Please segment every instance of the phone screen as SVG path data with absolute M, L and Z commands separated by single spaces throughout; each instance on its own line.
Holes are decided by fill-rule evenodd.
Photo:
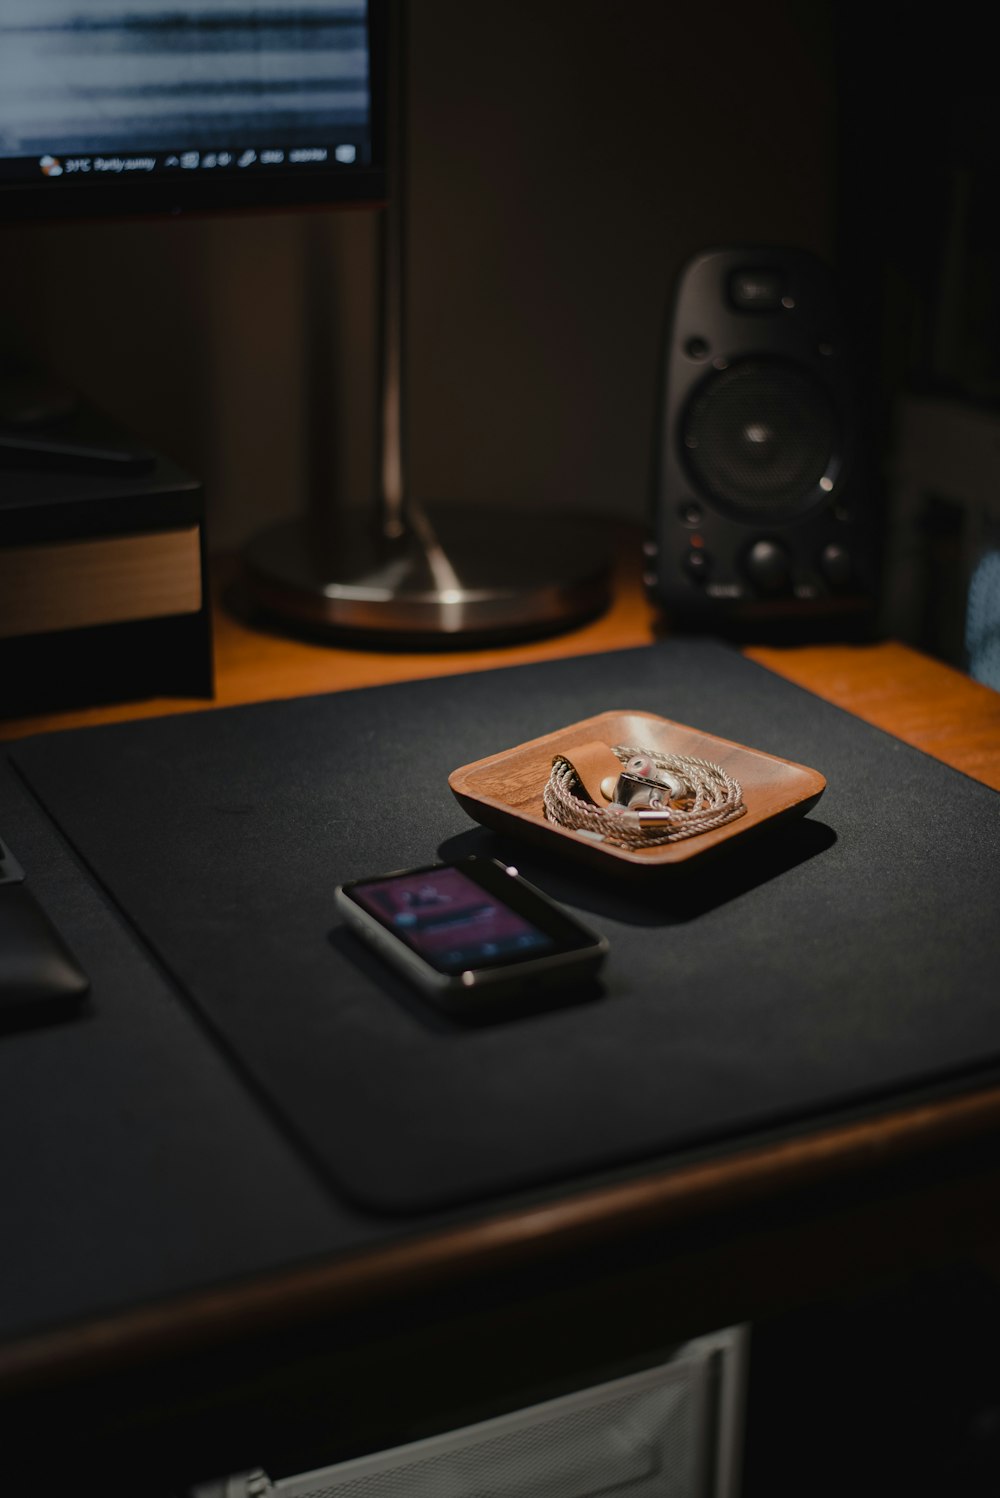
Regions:
M 443 866 L 353 885 L 352 898 L 434 967 L 447 974 L 540 956 L 555 950 L 557 941 L 497 896 L 457 868 Z

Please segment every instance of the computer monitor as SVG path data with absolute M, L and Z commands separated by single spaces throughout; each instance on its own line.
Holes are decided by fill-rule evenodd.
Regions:
M 379 0 L 187 0 L 182 9 L 159 0 L 5 0 L 0 10 L 0 219 L 10 220 L 379 201 L 385 194 L 385 6 Z

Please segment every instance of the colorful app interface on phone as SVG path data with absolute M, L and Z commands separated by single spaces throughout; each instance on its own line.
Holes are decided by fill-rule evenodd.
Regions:
M 356 900 L 440 971 L 449 973 L 542 954 L 556 946 L 553 939 L 457 869 L 445 867 L 366 884 L 354 890 Z

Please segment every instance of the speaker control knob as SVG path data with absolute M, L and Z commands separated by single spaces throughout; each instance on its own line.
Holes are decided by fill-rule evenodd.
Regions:
M 692 548 L 684 556 L 682 565 L 689 578 L 698 583 L 704 582 L 710 574 L 712 562 L 711 556 L 703 549 Z
M 774 540 L 760 539 L 751 546 L 744 559 L 744 569 L 750 582 L 762 593 L 773 595 L 787 591 L 791 583 L 791 557 L 786 548 Z
M 820 570 L 828 583 L 835 588 L 845 588 L 850 585 L 853 575 L 853 564 L 851 554 L 843 545 L 836 543 L 828 543 L 821 552 L 819 559 Z

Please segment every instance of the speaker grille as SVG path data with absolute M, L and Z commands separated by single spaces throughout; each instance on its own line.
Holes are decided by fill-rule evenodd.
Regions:
M 834 405 L 822 385 L 800 366 L 772 358 L 749 358 L 710 376 L 694 393 L 681 419 L 681 438 L 687 466 L 695 483 L 722 509 L 742 519 L 776 520 L 799 514 L 816 504 L 819 481 L 834 468 L 841 435 Z

